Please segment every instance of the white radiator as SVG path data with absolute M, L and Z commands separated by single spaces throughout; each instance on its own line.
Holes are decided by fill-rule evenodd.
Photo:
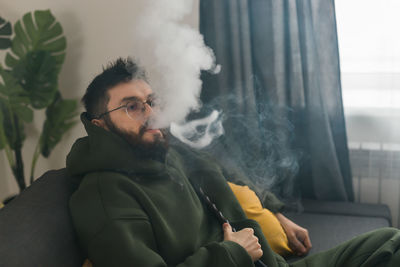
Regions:
M 351 168 L 352 167 L 353 182 L 356 202 L 367 203 L 378 203 L 387 204 L 391 210 L 393 227 L 399 227 L 400 225 L 400 145 L 396 144 L 368 143 L 349 143 Z

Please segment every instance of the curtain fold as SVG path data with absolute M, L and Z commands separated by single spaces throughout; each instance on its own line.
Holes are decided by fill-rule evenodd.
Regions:
M 225 135 L 213 149 L 223 159 L 231 158 L 231 166 L 241 168 L 258 187 L 265 186 L 283 198 L 296 197 L 296 193 L 301 190 L 302 197 L 318 199 L 352 201 L 354 197 L 348 152 L 341 91 L 339 57 L 334 4 L 334 0 L 223 0 L 219 1 L 200 0 L 200 31 L 204 36 L 206 44 L 213 49 L 218 63 L 223 67 L 218 75 L 204 74 L 202 97 L 203 102 L 222 110 L 225 115 Z

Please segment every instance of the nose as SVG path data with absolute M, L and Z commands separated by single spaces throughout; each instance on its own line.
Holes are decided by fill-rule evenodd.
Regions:
M 149 116 L 154 113 L 153 109 L 148 102 L 144 102 L 143 105 L 143 110 L 142 110 L 144 115 L 147 116 Z

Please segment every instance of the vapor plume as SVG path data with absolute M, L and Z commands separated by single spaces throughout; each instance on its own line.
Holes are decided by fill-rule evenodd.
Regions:
M 224 134 L 224 130 L 222 124 L 221 112 L 214 110 L 210 115 L 204 118 L 190 121 L 184 124 L 180 124 L 172 123 L 170 129 L 171 133 L 177 138 L 183 142 L 194 148 L 198 148 L 198 149 L 206 147 L 211 144 L 212 141 L 217 138 Z
M 251 180 L 259 194 L 263 198 L 267 189 L 284 198 L 293 194 L 294 180 L 298 170 L 298 159 L 301 154 L 291 150 L 291 135 L 293 131 L 291 124 L 281 115 L 289 112 L 274 104 L 261 102 L 253 105 L 245 105 L 247 109 L 240 109 L 244 102 L 253 104 L 254 100 L 248 101 L 240 97 L 230 96 L 225 95 L 215 99 L 204 108 L 199 100 L 202 84 L 200 74 L 203 69 L 214 73 L 219 72 L 220 66 L 216 66 L 212 50 L 205 45 L 202 35 L 195 29 L 182 23 L 182 19 L 190 13 L 193 7 L 193 0 L 142 0 L 141 16 L 137 18 L 134 34 L 137 38 L 137 43 L 134 48 L 134 57 L 140 59 L 140 64 L 146 68 L 153 89 L 159 97 L 161 110 L 151 124 L 152 128 L 166 128 L 170 126 L 171 133 L 181 141 L 195 148 L 202 148 L 217 158 L 229 169 L 240 169 Z M 202 107 L 197 120 L 184 121 L 187 115 L 193 111 L 199 111 Z M 227 135 L 220 137 L 224 133 L 223 124 L 227 125 Z M 220 112 L 214 110 L 223 110 L 224 117 Z M 200 117 L 207 113 L 207 117 Z M 210 145 L 214 139 L 218 140 Z
M 147 70 L 151 85 L 153 89 L 159 97 L 161 109 L 151 124 L 152 128 L 164 128 L 169 127 L 171 123 L 179 124 L 183 123 L 185 118 L 188 113 L 201 107 L 200 96 L 202 83 L 200 76 L 201 70 L 216 71 L 215 60 L 212 50 L 204 44 L 203 36 L 195 29 L 181 22 L 184 17 L 191 13 L 193 6 L 193 0 L 146 0 L 140 16 L 136 21 L 135 34 L 138 40 L 135 50 L 134 57 L 139 58 L 141 63 Z

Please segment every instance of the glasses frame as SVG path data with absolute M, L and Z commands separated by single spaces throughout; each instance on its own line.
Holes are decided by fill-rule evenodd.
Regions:
M 133 99 L 128 101 L 127 102 L 127 103 L 111 110 L 105 112 L 96 117 L 96 119 L 100 119 L 105 115 L 117 110 L 124 108 L 125 108 L 125 111 L 129 118 L 134 119 L 129 114 L 127 108 L 130 102 L 137 102 L 143 104 L 142 112 L 145 111 L 146 107 L 146 103 L 149 107 L 154 108 L 154 99 L 147 99 L 146 101 L 142 101 L 138 99 Z

